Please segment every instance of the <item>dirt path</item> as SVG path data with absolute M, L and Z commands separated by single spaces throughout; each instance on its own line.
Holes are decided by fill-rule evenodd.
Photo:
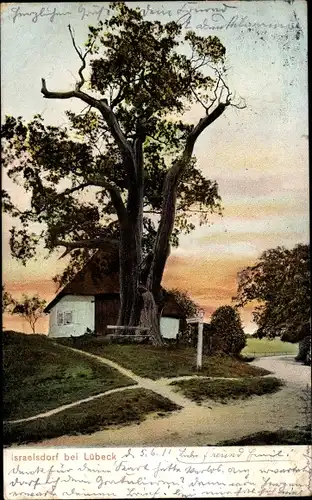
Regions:
M 17 423 L 31 421 L 40 418 L 45 418 L 56 414 L 68 409 L 93 400 L 113 393 L 126 391 L 128 390 L 142 388 L 150 390 L 168 399 L 179 406 L 184 407 L 196 407 L 196 404 L 175 391 L 170 385 L 171 381 L 186 380 L 194 378 L 219 379 L 235 380 L 223 377 L 208 377 L 195 375 L 189 376 L 184 376 L 168 378 L 162 378 L 155 381 L 148 378 L 145 378 L 138 376 L 131 371 L 112 361 L 107 358 L 97 356 L 90 353 L 84 352 L 86 356 L 91 357 L 117 370 L 121 373 L 134 381 L 135 385 L 121 387 L 113 389 L 79 400 L 73 402 L 33 416 L 14 420 L 8 420 L 4 422 Z M 65 346 L 61 346 L 69 350 L 77 351 L 76 349 Z
M 120 428 L 116 427 L 96 432 L 89 435 L 65 436 L 27 445 L 30 446 L 178 446 L 192 446 L 213 445 L 223 440 L 241 437 L 264 430 L 274 431 L 280 428 L 290 429 L 307 423 L 307 414 L 302 396 L 307 386 L 310 382 L 310 368 L 296 363 L 290 356 L 257 359 L 251 364 L 271 370 L 273 374 L 285 380 L 285 387 L 277 393 L 263 396 L 255 396 L 245 401 L 240 401 L 225 405 L 210 401 L 200 407 L 194 403 L 188 404 L 184 397 L 184 408 L 180 411 L 161 418 L 151 415 L 139 425 L 134 424 Z M 172 390 L 162 382 L 143 379 L 152 390 L 168 397 L 168 388 L 172 396 Z
M 264 368 L 273 372 L 279 378 L 285 381 L 289 387 L 299 387 L 302 389 L 306 388 L 307 384 L 311 384 L 311 367 L 303 365 L 295 361 L 294 357 L 289 355 L 285 356 L 276 356 L 259 358 L 252 363 L 255 366 Z

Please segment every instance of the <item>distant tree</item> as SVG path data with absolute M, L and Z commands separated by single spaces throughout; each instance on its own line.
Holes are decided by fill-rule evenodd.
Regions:
M 46 305 L 46 301 L 40 299 L 38 295 L 32 297 L 26 296 L 28 295 L 23 294 L 21 302 L 13 299 L 13 306 L 11 312 L 12 315 L 18 315 L 24 318 L 30 325 L 33 333 L 36 334 L 35 326 L 40 317 L 42 317 L 44 313 L 43 312 Z
M 310 335 L 310 301 L 311 293 L 310 270 L 310 245 L 297 244 L 293 249 L 289 250 L 284 247 L 279 247 L 265 251 L 254 266 L 247 267 L 238 274 L 238 293 L 234 300 L 240 308 L 253 300 L 259 302 L 253 313 L 254 320 L 259 327 L 255 335 L 259 338 L 267 337 L 272 338 L 280 336 L 281 340 L 296 343 Z
M 246 344 L 246 338 L 238 311 L 233 307 L 226 305 L 218 308 L 212 315 L 209 327 L 211 339 L 211 346 L 210 348 L 212 352 L 222 352 L 226 354 L 239 354 Z
M 5 286 L 3 284 L 2 286 L 2 313 L 9 310 L 10 307 L 13 303 L 13 299 L 10 293 L 5 290 Z
M 168 290 L 168 293 L 174 296 L 175 301 L 178 303 L 182 310 L 186 318 L 190 318 L 197 315 L 199 311 L 199 305 L 189 296 L 188 292 L 179 290 L 177 288 L 173 288 L 173 289 Z

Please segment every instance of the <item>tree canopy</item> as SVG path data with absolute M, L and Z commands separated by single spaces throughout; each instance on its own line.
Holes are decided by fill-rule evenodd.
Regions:
M 197 315 L 199 310 L 199 306 L 189 295 L 186 291 L 183 291 L 176 288 L 171 288 L 173 289 L 168 290 L 168 293 L 174 296 L 175 301 L 178 303 L 182 310 L 185 317 L 189 318 L 193 317 Z
M 89 26 L 89 32 L 84 51 L 77 46 L 71 25 L 68 31 L 80 63 L 75 89 L 64 92 L 48 90 L 46 80 L 42 79 L 41 93 L 45 99 L 78 100 L 85 106 L 80 114 L 66 110 L 67 126 L 46 125 L 38 113 L 28 124 L 20 117 L 8 116 L 2 128 L 3 146 L 3 163 L 9 177 L 24 187 L 31 197 L 30 208 L 22 210 L 12 202 L 8 193 L 3 192 L 3 209 L 21 222 L 21 228 L 12 227 L 10 242 L 12 255 L 24 263 L 35 256 L 39 241 L 50 252 L 61 246 L 65 247 L 64 255 L 70 254 L 70 262 L 63 275 L 56 278 L 63 285 L 95 250 L 104 246 L 108 238 L 119 241 L 121 310 L 119 320 L 121 324 L 138 324 L 143 293 L 151 293 L 156 304 L 160 301 L 159 295 L 162 276 L 171 245 L 177 245 L 180 232 L 190 232 L 195 226 L 192 216 L 197 215 L 201 224 L 206 223 L 210 214 L 221 210 L 217 182 L 206 178 L 197 166 L 193 154 L 196 140 L 231 105 L 237 106 L 226 83 L 225 48 L 216 36 L 202 37 L 191 31 L 184 33 L 181 26 L 175 22 L 165 23 L 146 21 L 138 9 L 130 8 L 123 3 L 111 3 L 111 15 L 96 27 Z M 185 113 L 196 103 L 202 110 L 202 116 L 195 125 L 184 120 Z M 40 223 L 40 229 L 35 232 L 33 223 Z
M 181 308 L 184 317 L 180 319 L 179 332 L 179 342 L 189 344 L 194 343 L 194 325 L 187 323 L 186 319 L 197 316 L 199 312 L 199 306 L 189 295 L 186 291 L 183 291 L 176 288 L 173 288 L 167 291 L 169 294 L 173 295 L 175 300 Z M 197 332 L 196 335 L 197 338 Z
M 11 315 L 18 315 L 24 318 L 29 324 L 32 330 L 33 334 L 37 333 L 35 330 L 37 321 L 43 316 L 43 312 L 46 305 L 46 301 L 41 299 L 37 294 L 31 297 L 24 293 L 20 301 L 12 299 L 12 304 Z
M 10 306 L 12 305 L 13 299 L 11 294 L 6 290 L 4 285 L 2 285 L 2 313 L 3 313 L 9 310 Z
M 310 269 L 310 245 L 299 244 L 290 250 L 282 246 L 264 251 L 254 266 L 250 266 L 240 272 L 238 276 L 238 294 L 235 298 L 237 305 L 241 307 L 252 301 L 258 301 L 253 313 L 254 319 L 258 326 L 256 334 L 259 338 L 266 337 L 273 338 L 280 335 L 281 340 L 295 343 L 310 335 L 310 308 L 311 292 Z

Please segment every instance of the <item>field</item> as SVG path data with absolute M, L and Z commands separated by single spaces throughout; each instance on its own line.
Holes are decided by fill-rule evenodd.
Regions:
M 180 409 L 177 405 L 157 394 L 143 389 L 131 389 L 124 392 L 121 398 L 120 394 L 110 394 L 88 402 L 83 403 L 73 408 L 62 411 L 57 414 L 27 422 L 19 423 L 4 423 L 3 430 L 3 442 L 5 446 L 14 443 L 26 443 L 32 441 L 37 441 L 66 435 L 87 434 L 110 427 L 114 425 L 123 425 L 133 423 L 140 423 L 148 413 L 157 413 L 162 416 L 172 411 Z
M 4 377 L 3 392 L 4 420 L 14 420 L 29 417 L 84 398 L 116 388 L 134 384 L 133 380 L 126 377 L 114 369 L 77 353 L 72 353 L 54 344 L 43 335 L 27 335 L 20 333 L 5 331 L 2 336 L 3 348 L 3 371 Z
M 141 377 L 148 377 L 155 380 L 165 377 L 175 377 L 196 374 L 196 349 L 192 348 L 167 348 L 155 347 L 148 345 L 134 345 L 100 344 L 89 341 L 80 346 L 80 349 L 98 356 L 107 358 L 118 363 Z M 249 377 L 267 375 L 269 372 L 263 369 L 254 367 L 242 362 L 229 357 L 203 356 L 203 366 L 201 371 L 201 375 L 213 377 Z M 71 345 L 71 339 L 66 339 L 66 345 Z
M 154 414 L 159 417 L 180 409 L 180 400 L 170 399 L 170 391 L 164 394 L 158 392 L 155 384 L 155 393 L 149 382 L 172 377 L 196 375 L 196 349 L 179 347 L 159 348 L 148 345 L 123 345 L 94 343 L 91 339 L 80 345 L 80 350 L 72 351 L 42 335 L 30 335 L 5 331 L 3 335 L 3 351 L 4 385 L 3 389 L 4 423 L 4 444 L 9 445 L 15 443 L 24 443 L 67 435 L 92 433 L 112 426 L 139 423 L 149 414 Z M 201 375 L 212 377 L 222 377 L 230 379 L 205 382 L 199 380 L 179 382 L 176 388 L 194 401 L 200 402 L 210 398 L 227 403 L 232 399 L 243 399 L 254 394 L 263 394 L 273 392 L 281 385 L 273 377 L 261 377 L 270 373 L 267 369 L 252 366 L 248 363 L 226 356 L 204 356 Z M 124 394 L 116 393 L 101 396 L 103 392 L 112 389 L 133 386 L 137 382 L 94 358 L 85 356 L 82 350 L 109 359 L 130 370 L 137 375 L 151 380 L 147 382 L 147 386 L 137 386 L 125 390 Z M 43 417 L 18 423 L 8 421 L 31 417 L 58 408 L 59 412 Z M 70 408 L 62 409 L 61 406 L 87 398 L 94 395 L 99 395 L 97 399 L 81 403 Z M 72 339 L 64 339 L 60 344 L 71 345 Z M 174 386 L 169 386 L 173 395 Z
M 298 344 L 293 344 L 276 339 L 271 340 L 267 339 L 261 339 L 247 338 L 247 345 L 242 351 L 242 355 L 246 354 L 258 356 L 265 356 L 281 354 L 291 354 L 296 355 L 298 351 Z

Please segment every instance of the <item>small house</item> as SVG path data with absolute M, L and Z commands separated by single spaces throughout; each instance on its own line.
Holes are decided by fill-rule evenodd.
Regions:
M 107 329 L 107 325 L 117 325 L 120 301 L 119 294 L 119 273 L 118 252 L 113 245 L 105 250 L 98 250 L 89 261 L 55 297 L 46 307 L 44 312 L 49 313 L 49 337 L 60 337 L 81 336 L 88 330 L 102 336 L 110 334 L 111 330 Z M 172 295 L 168 292 L 160 323 L 161 332 L 164 338 L 176 338 L 179 331 L 179 324 L 184 315 L 182 310 Z

